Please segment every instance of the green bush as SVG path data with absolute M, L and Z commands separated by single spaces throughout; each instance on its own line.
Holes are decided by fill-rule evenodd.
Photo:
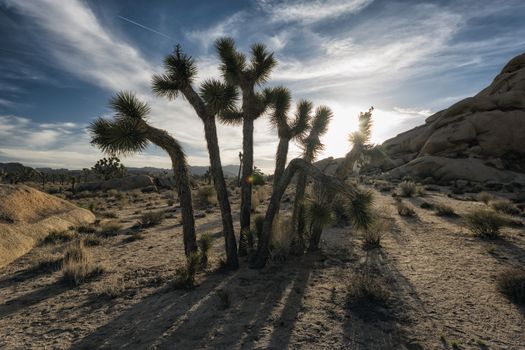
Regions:
M 213 244 L 213 237 L 209 233 L 205 233 L 199 238 L 198 243 L 200 250 L 200 264 L 201 268 L 206 268 L 208 263 L 208 255 L 209 251 Z
M 196 194 L 194 197 L 194 204 L 197 209 L 205 209 L 211 206 L 213 206 L 217 204 L 216 196 L 216 192 L 212 186 L 203 186 L 198 189 Z

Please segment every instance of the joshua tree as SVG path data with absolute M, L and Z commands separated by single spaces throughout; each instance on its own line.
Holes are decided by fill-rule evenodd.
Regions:
M 323 150 L 324 146 L 321 142 L 320 137 L 324 135 L 328 129 L 328 125 L 333 116 L 332 110 L 325 106 L 319 106 L 316 110 L 311 126 L 309 135 L 301 140 L 301 144 L 303 151 L 302 158 L 310 165 L 317 156 L 319 152 Z M 294 252 L 300 254 L 304 253 L 305 243 L 305 221 L 304 202 L 307 180 L 306 174 L 300 170 L 297 180 L 293 214 L 292 218 L 293 226 L 292 239 Z
M 201 85 L 200 94 L 195 91 L 192 85 L 195 79 L 197 68 L 193 58 L 183 53 L 179 45 L 177 45 L 175 52 L 167 56 L 164 61 L 165 74 L 154 75 L 152 85 L 154 92 L 159 95 L 174 99 L 181 93 L 191 105 L 204 125 L 204 129 L 209 155 L 214 185 L 221 212 L 227 259 L 227 265 L 231 268 L 238 268 L 237 246 L 234 231 L 230 203 L 228 197 L 227 189 L 222 168 L 217 134 L 215 116 L 232 111 L 238 96 L 236 88 L 217 80 L 207 80 Z
M 90 172 L 91 172 L 89 168 L 84 168 L 83 167 L 82 172 L 84 179 L 84 183 L 87 183 Z
M 177 186 L 182 212 L 183 235 L 185 254 L 189 256 L 197 251 L 191 191 L 189 182 L 188 167 L 185 154 L 179 142 L 165 131 L 151 126 L 147 120 L 150 108 L 147 104 L 141 101 L 129 92 L 120 92 L 109 102 L 115 112 L 114 120 L 99 118 L 90 125 L 89 130 L 92 136 L 92 143 L 108 154 L 129 154 L 143 151 L 150 142 L 165 150 L 170 156 Z
M 254 256 L 251 261 L 251 268 L 261 268 L 265 266 L 269 255 L 269 243 L 271 239 L 272 229 L 272 225 L 277 211 L 278 205 L 293 176 L 300 170 L 304 175 L 312 177 L 315 181 L 323 185 L 331 193 L 337 193 L 351 198 L 355 196 L 357 192 L 356 188 L 352 185 L 346 184 L 338 179 L 324 174 L 316 167 L 304 159 L 296 158 L 290 162 L 273 192 L 266 212 L 256 254 Z
M 248 63 L 245 55 L 237 51 L 234 40 L 230 38 L 221 38 L 216 41 L 216 46 L 221 62 L 220 68 L 225 81 L 241 89 L 242 93 L 242 104 L 239 110 L 232 110 L 222 115 L 222 122 L 235 124 L 242 122 L 243 126 L 243 160 L 241 190 L 241 209 L 240 218 L 241 230 L 240 254 L 246 255 L 245 243 L 250 226 L 251 204 L 252 185 L 249 180 L 253 170 L 253 141 L 254 121 L 264 113 L 269 103 L 269 97 L 266 91 L 260 92 L 255 91 L 256 86 L 263 84 L 267 81 L 276 63 L 272 53 L 268 52 L 264 44 L 255 44 L 251 46 L 251 59 Z
M 288 113 L 290 107 L 291 95 L 288 89 L 282 87 L 278 87 L 271 90 L 273 113 L 270 119 L 272 125 L 276 127 L 278 132 L 279 140 L 276 156 L 276 162 L 273 181 L 273 188 L 276 187 L 285 169 L 287 159 L 289 144 L 291 140 L 302 138 L 309 127 L 309 122 L 311 118 L 312 104 L 310 101 L 300 101 L 297 105 L 297 111 L 294 119 L 290 120 Z M 277 212 L 280 211 L 278 207 Z
M 240 182 L 241 172 L 243 164 L 243 156 L 242 152 L 239 152 L 239 156 L 238 154 L 240 164 L 239 167 L 237 179 L 237 186 L 240 186 L 241 184 Z
M 110 180 L 108 179 L 123 177 L 124 173 L 125 173 L 125 169 L 124 165 L 120 163 L 120 159 L 117 157 L 111 156 L 113 157 L 105 158 L 105 157 L 97 161 L 97 162 L 92 168 L 93 172 L 102 176 L 103 180 Z M 61 186 L 65 180 L 66 176 L 64 173 L 59 175 Z
M 372 113 L 374 108 L 371 106 L 367 112 L 361 112 L 358 117 L 359 119 L 359 130 L 352 132 L 349 136 L 349 140 L 352 145 L 352 149 L 346 155 L 344 160 L 337 169 L 335 175 L 340 179 L 344 179 L 350 172 L 357 171 L 370 159 L 381 159 L 386 157 L 386 155 L 383 151 L 380 146 L 372 144 L 370 142 L 372 127 Z

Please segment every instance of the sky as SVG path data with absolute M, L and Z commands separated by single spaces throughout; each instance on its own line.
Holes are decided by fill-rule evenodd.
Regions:
M 198 71 L 197 87 L 205 79 L 220 76 L 214 42 L 218 37 L 233 37 L 241 51 L 248 53 L 251 43 L 262 42 L 274 53 L 278 63 L 265 87 L 283 85 L 291 89 L 293 100 L 310 99 L 315 106 L 327 105 L 334 111 L 334 118 L 324 139 L 326 147 L 320 158 L 328 156 L 341 157 L 349 150 L 348 134 L 356 129 L 358 113 L 374 106 L 373 142 L 379 143 L 424 122 L 426 117 L 486 87 L 511 58 L 525 51 L 525 0 L 424 1 L 368 0 L 282 1 L 260 0 L 227 1 L 115 0 L 0 0 L 0 162 L 18 161 L 30 166 L 77 169 L 91 166 L 104 155 L 91 144 L 86 128 L 97 116 L 111 117 L 108 101 L 119 89 L 133 91 L 152 106 L 151 125 L 167 130 L 182 143 L 192 166 L 209 164 L 202 123 L 185 100 L 168 101 L 151 93 L 151 75 L 162 71 L 162 60 L 178 44 L 197 61 Z M 263 116 L 255 122 L 255 165 L 269 173 L 273 172 L 278 134 Z M 241 127 L 218 126 L 222 164 L 237 164 L 242 144 Z M 143 153 L 121 159 L 126 166 L 170 167 L 169 159 L 161 149 L 151 146 Z M 292 145 L 288 159 L 299 156 L 299 147 Z

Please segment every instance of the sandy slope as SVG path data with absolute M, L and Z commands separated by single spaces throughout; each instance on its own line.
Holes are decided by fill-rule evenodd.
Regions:
M 391 196 L 378 195 L 378 204 L 387 210 L 395 220 L 394 230 L 383 238 L 382 249 L 363 251 L 358 237 L 348 228 L 331 228 L 323 234 L 322 252 L 291 259 L 282 265 L 272 265 L 261 271 L 249 270 L 245 261 L 237 272 L 223 273 L 212 268 L 198 277 L 198 287 L 192 291 L 174 290 L 170 283 L 176 268 L 183 263 L 180 229 L 177 216 L 146 232 L 144 240 L 125 243 L 125 235 L 110 238 L 101 246 L 92 248 L 98 260 L 109 270 L 101 279 L 75 288 L 69 288 L 57 283 L 61 273 L 33 273 L 29 269 L 39 257 L 62 247 L 39 247 L 0 271 L 0 348 L 64 348 L 91 349 L 95 348 L 224 349 L 275 349 L 292 348 L 315 349 L 448 349 L 455 340 L 463 348 L 482 348 L 477 343 L 480 339 L 491 348 L 519 349 L 525 342 L 525 311 L 510 303 L 495 289 L 494 276 L 509 265 L 525 265 L 525 232 L 516 228 L 505 230 L 505 239 L 492 243 L 473 238 L 461 229 L 460 220 L 436 217 L 432 212 L 417 208 L 418 219 L 402 219 L 395 213 Z M 373 266 L 387 282 L 392 296 L 386 306 L 348 303 L 347 286 L 351 283 L 353 270 L 359 266 Z M 115 276 L 123 278 L 127 287 L 120 297 L 113 299 L 98 296 L 97 290 Z M 218 212 L 197 220 L 201 232 L 217 232 L 220 224 Z M 461 212 L 482 204 L 452 200 L 441 195 L 427 195 L 426 201 L 447 201 Z M 136 221 L 136 204 L 121 211 L 120 219 L 130 225 Z M 222 251 L 223 239 L 216 233 L 212 265 L 216 267 Z M 221 291 L 227 293 L 231 302 L 226 309 L 218 295 Z M 137 203 L 143 211 L 148 200 Z M 411 199 L 416 206 L 421 199 Z

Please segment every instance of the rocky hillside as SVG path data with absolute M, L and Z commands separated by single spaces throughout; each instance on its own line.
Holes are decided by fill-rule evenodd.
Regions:
M 391 177 L 402 177 L 408 175 L 421 178 L 431 177 L 438 181 L 447 181 L 459 179 L 481 182 L 491 181 L 525 183 L 525 52 L 511 60 L 489 86 L 474 96 L 465 99 L 427 118 L 425 124 L 398 135 L 382 144 L 392 161 L 384 165 L 384 170 L 390 170 Z

